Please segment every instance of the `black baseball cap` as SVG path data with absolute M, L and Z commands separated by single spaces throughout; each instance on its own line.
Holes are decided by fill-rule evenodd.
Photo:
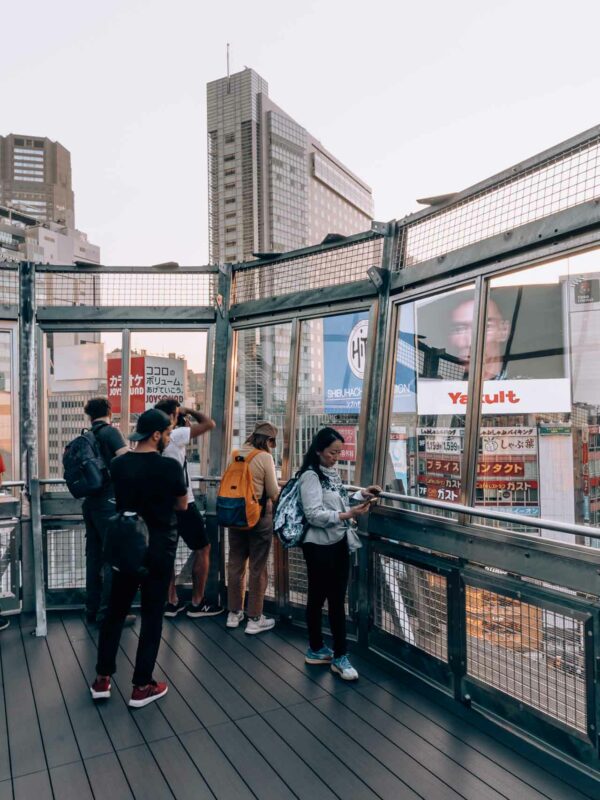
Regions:
M 128 439 L 131 441 L 141 441 L 150 437 L 153 433 L 157 431 L 161 433 L 171 426 L 171 420 L 165 413 L 157 409 L 149 409 L 141 414 L 137 421 L 135 432 L 129 435 Z

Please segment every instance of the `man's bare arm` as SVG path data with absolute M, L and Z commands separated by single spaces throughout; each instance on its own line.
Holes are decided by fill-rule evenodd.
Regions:
M 177 511 L 183 511 L 187 510 L 188 504 L 187 494 L 182 496 L 177 497 L 173 508 Z
M 215 428 L 216 424 L 211 418 L 198 411 L 193 410 L 186 407 L 180 407 L 179 412 L 192 417 L 194 421 L 190 426 L 190 438 L 196 438 Z

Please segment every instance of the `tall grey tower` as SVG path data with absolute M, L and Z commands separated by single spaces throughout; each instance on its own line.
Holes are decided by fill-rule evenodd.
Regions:
M 336 159 L 305 129 L 269 99 L 267 82 L 253 70 L 247 69 L 207 84 L 207 109 L 209 196 L 209 258 L 212 263 L 234 262 L 250 260 L 253 252 L 282 252 L 318 243 L 329 233 L 351 234 L 368 229 L 373 215 L 372 190 Z
M 0 136 L 0 205 L 17 209 L 41 222 L 55 222 L 71 229 L 75 228 L 74 217 L 74 197 L 72 187 L 71 164 L 70 152 L 58 142 L 54 142 L 46 137 L 10 134 L 6 136 Z

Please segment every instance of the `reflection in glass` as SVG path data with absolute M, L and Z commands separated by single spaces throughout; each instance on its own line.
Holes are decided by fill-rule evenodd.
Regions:
M 384 484 L 388 490 L 419 497 L 458 503 L 461 489 L 461 461 L 464 438 L 465 413 L 467 408 L 467 381 L 471 355 L 474 291 L 471 285 L 453 292 L 402 305 L 399 309 L 393 396 L 385 469 Z
M 176 397 L 183 406 L 209 414 L 210 400 L 206 394 L 207 331 L 139 331 L 131 333 L 130 392 L 130 427 L 134 426 L 139 414 L 167 397 Z M 208 436 L 203 436 L 192 440 L 186 454 L 188 471 L 190 479 L 201 475 L 208 451 Z M 115 354 L 117 361 L 113 369 L 109 362 L 110 374 L 118 373 L 118 382 L 120 387 L 120 354 Z M 195 483 L 193 489 L 204 488 Z
M 5 471 L 2 477 L 5 481 L 14 479 L 13 447 L 12 400 L 12 332 L 8 330 L 0 330 L 0 457 L 4 464 Z
M 267 420 L 276 426 L 280 431 L 276 449 L 272 451 L 278 476 L 281 475 L 283 444 L 283 429 L 287 407 L 287 394 L 290 359 L 291 323 L 237 331 L 237 368 L 236 372 L 231 447 L 236 448 L 241 446 L 258 421 Z
M 368 312 L 363 311 L 311 320 L 302 323 L 298 388 L 296 435 L 293 471 L 299 469 L 303 457 L 316 433 L 324 426 L 333 426 L 344 439 L 344 446 L 338 466 L 343 482 L 351 484 L 356 480 L 355 471 L 359 416 L 361 407 L 368 329 Z
M 84 413 L 84 407 L 88 400 L 97 396 L 108 396 L 108 359 L 114 356 L 115 351 L 119 353 L 119 366 L 120 360 L 121 334 L 104 332 L 58 332 L 47 334 L 45 338 L 46 345 L 45 362 L 46 366 L 45 387 L 47 441 L 39 443 L 42 457 L 41 473 L 42 477 L 59 478 L 63 477 L 62 456 L 65 445 L 79 434 L 83 428 L 89 427 L 89 420 Z M 117 409 L 113 421 L 118 425 L 119 412 Z

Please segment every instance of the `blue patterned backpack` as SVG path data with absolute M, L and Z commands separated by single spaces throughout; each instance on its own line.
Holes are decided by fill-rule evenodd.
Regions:
M 281 491 L 273 521 L 274 533 L 279 539 L 285 549 L 301 545 L 306 532 L 307 522 L 302 507 L 301 502 L 298 477 L 294 477 L 288 481 Z

